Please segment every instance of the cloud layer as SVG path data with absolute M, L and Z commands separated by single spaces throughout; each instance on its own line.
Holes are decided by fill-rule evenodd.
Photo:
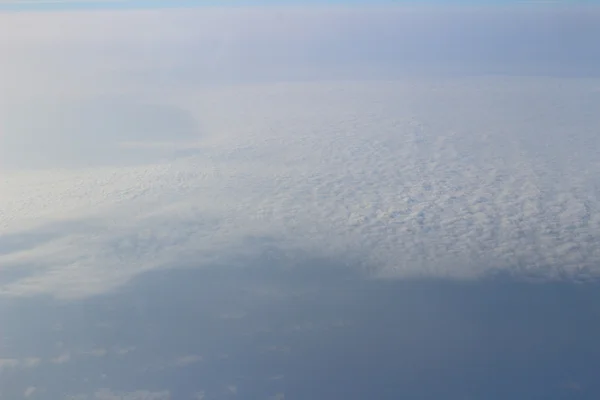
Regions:
M 469 79 L 457 81 L 419 82 L 282 84 L 213 89 L 184 96 L 188 111 L 202 122 L 210 133 L 199 142 L 199 152 L 154 165 L 11 173 L 1 181 L 2 247 L 0 262 L 6 275 L 16 277 L 2 286 L 3 294 L 19 295 L 49 292 L 61 296 L 77 296 L 103 291 L 144 270 L 174 266 L 199 266 L 220 263 L 235 266 L 269 251 L 287 263 L 306 254 L 335 258 L 360 268 L 372 268 L 376 275 L 396 277 L 423 276 L 478 277 L 498 270 L 550 278 L 595 276 L 599 271 L 598 163 L 592 155 L 597 141 L 591 129 L 599 121 L 571 103 L 598 96 L 593 83 L 570 83 L 561 80 Z
M 323 9 L 213 9 L 190 12 L 121 12 L 0 15 L 0 49 L 9 61 L 2 66 L 0 217 L 0 293 L 9 296 L 47 294 L 70 298 L 102 293 L 147 270 L 180 266 L 197 267 L 217 264 L 237 268 L 267 254 L 284 264 L 322 256 L 376 276 L 399 278 L 421 276 L 475 278 L 498 272 L 545 278 L 596 278 L 600 259 L 599 240 L 597 134 L 600 85 L 595 79 L 492 77 L 465 77 L 472 66 L 480 72 L 517 66 L 524 74 L 532 64 L 548 67 L 568 58 L 573 71 L 595 66 L 596 54 L 583 61 L 584 45 L 538 49 L 530 60 L 526 54 L 538 38 L 553 39 L 559 26 L 567 30 L 562 43 L 575 43 L 593 30 L 594 15 L 571 9 L 557 23 L 555 11 L 544 11 L 533 28 L 530 8 L 493 15 L 488 10 L 434 11 L 423 8 Z M 465 35 L 451 23 L 458 14 L 476 32 L 488 32 L 490 42 L 464 44 Z M 441 67 L 445 77 L 405 77 L 413 66 Z M 499 37 L 506 20 L 516 24 L 506 40 Z M 449 77 L 458 59 L 462 77 Z M 405 72 L 388 80 L 395 67 Z

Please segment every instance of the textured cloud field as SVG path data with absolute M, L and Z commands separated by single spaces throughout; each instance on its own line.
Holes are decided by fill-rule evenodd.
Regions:
M 178 106 L 202 124 L 204 133 L 180 155 L 138 166 L 19 171 L 5 174 L 1 182 L 2 242 L 0 260 L 4 278 L 2 293 L 12 295 L 50 293 L 61 296 L 76 296 L 102 292 L 143 271 L 158 268 L 223 264 L 235 269 L 269 251 L 284 263 L 315 256 L 339 260 L 376 276 L 397 277 L 424 276 L 470 278 L 500 271 L 544 278 L 586 278 L 598 276 L 600 262 L 598 200 L 598 162 L 594 157 L 597 140 L 594 130 L 600 119 L 587 110 L 600 103 L 597 83 L 549 79 L 483 78 L 458 80 L 350 83 L 268 84 L 194 90 L 180 95 Z
M 3 14 L 0 48 L 10 61 L 3 65 L 0 147 L 0 294 L 11 296 L 46 294 L 71 298 L 103 293 L 143 272 L 159 268 L 215 266 L 238 269 L 267 254 L 285 265 L 323 257 L 373 276 L 389 278 L 426 277 L 476 278 L 498 273 L 546 279 L 590 279 L 600 274 L 599 162 L 597 157 L 600 97 L 600 81 L 592 78 L 456 76 L 456 63 L 462 60 L 465 72 L 477 65 L 481 74 L 520 67 L 525 71 L 541 59 L 554 66 L 569 58 L 565 71 L 584 70 L 582 47 L 558 48 L 535 61 L 523 56 L 539 37 L 552 38 L 555 32 L 542 23 L 532 30 L 524 29 L 533 15 L 527 8 L 518 17 L 482 12 L 462 15 L 469 27 L 500 41 L 504 19 L 519 21 L 508 35 L 525 37 L 517 48 L 496 45 L 502 62 L 484 51 L 485 42 L 472 41 L 460 49 L 434 59 L 435 50 L 471 37 L 450 23 L 457 14 L 407 9 L 352 11 L 339 9 L 269 11 L 212 9 L 185 13 L 175 11 L 33 14 Z M 590 30 L 593 17 L 571 11 L 560 25 L 571 29 L 563 40 L 569 43 Z M 437 61 L 455 76 L 410 76 L 416 65 L 437 65 Z M 407 67 L 402 76 L 389 77 L 395 67 Z M 411 27 L 395 28 L 403 18 L 413 21 Z M 396 43 L 410 28 L 416 37 Z M 367 34 L 361 26 L 364 21 L 377 29 Z M 540 19 L 550 23 L 554 14 L 542 12 Z M 413 61 L 405 64 L 399 54 L 408 54 Z M 286 40 L 278 39 L 277 31 L 289 33 Z M 300 22 L 312 24 L 314 30 L 304 30 Z M 493 23 L 490 31 L 481 21 Z

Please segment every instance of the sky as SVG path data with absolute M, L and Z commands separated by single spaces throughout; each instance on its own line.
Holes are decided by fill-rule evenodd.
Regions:
M 39 4 L 0 2 L 0 181 L 0 399 L 96 400 L 409 398 L 488 399 L 596 399 L 600 393 L 595 373 L 600 368 L 598 278 L 600 274 L 600 163 L 597 158 L 600 97 L 600 8 L 591 4 L 445 5 L 367 4 L 254 4 L 162 8 L 145 1 L 123 9 L 124 2 Z
M 306 5 L 317 6 L 338 4 L 343 5 L 380 5 L 384 6 L 395 5 L 415 5 L 419 4 L 450 5 L 472 5 L 539 4 L 543 5 L 552 4 L 567 4 L 571 6 L 575 4 L 593 4 L 594 0 L 578 0 L 572 1 L 558 0 L 552 1 L 534 0 L 430 0 L 417 2 L 409 0 L 378 0 L 374 1 L 356 0 L 250 0 L 243 1 L 225 0 L 174 0 L 170 1 L 154 0 L 1 0 L 0 9 L 19 11 L 44 10 L 93 9 L 111 9 L 132 8 L 137 9 L 160 8 L 196 7 L 211 6 L 224 7 L 231 6 L 235 7 L 244 6 L 270 6 L 293 5 Z

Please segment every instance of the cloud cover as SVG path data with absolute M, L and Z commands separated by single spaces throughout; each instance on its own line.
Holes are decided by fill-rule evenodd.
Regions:
M 597 18 L 571 10 L 555 25 L 549 25 L 558 14 L 546 11 L 534 28 L 526 28 L 532 16 L 529 9 L 499 16 L 487 10 L 437 11 L 422 9 L 327 9 L 200 9 L 193 12 L 164 11 L 2 15 L 0 50 L 12 60 L 3 67 L 2 178 L 0 182 L 0 294 L 14 296 L 45 294 L 72 298 L 102 293 L 147 270 L 180 266 L 198 267 L 220 264 L 236 269 L 263 255 L 278 258 L 283 265 L 314 257 L 326 257 L 381 277 L 441 276 L 472 279 L 500 271 L 544 278 L 591 278 L 599 273 L 598 163 L 592 150 L 599 144 L 593 129 L 599 125 L 600 84 L 596 79 L 473 77 L 471 71 L 509 70 L 516 65 L 525 73 L 532 64 L 548 66 L 570 57 L 566 70 L 585 70 L 595 62 L 582 63 L 583 48 L 557 45 L 531 59 L 524 55 L 540 35 L 551 39 L 564 26 L 572 29 L 563 41 L 583 39 Z M 464 44 L 451 53 L 433 51 L 451 48 L 467 36 L 452 19 L 457 15 L 489 36 L 476 51 Z M 462 77 L 406 77 L 416 66 L 428 66 L 456 76 L 457 59 Z M 502 21 L 515 23 L 506 42 L 499 43 Z M 398 66 L 405 67 L 402 78 L 389 75 Z M 501 61 L 483 50 L 494 47 Z M 156 151 L 135 158 L 149 147 Z M 486 28 L 495 22 L 497 31 Z

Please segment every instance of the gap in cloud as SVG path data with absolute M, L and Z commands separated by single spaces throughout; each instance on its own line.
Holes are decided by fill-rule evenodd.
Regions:
M 391 281 L 363 280 L 334 260 L 315 260 L 308 256 L 283 270 L 278 261 L 265 257 L 249 260 L 247 268 L 237 269 L 216 265 L 206 268 L 181 268 L 144 273 L 114 292 L 73 302 L 40 298 L 18 299 L 0 298 L 0 310 L 4 324 L 2 333 L 12 348 L 0 379 L 5 394 L 21 393 L 27 386 L 37 386 L 52 398 L 64 398 L 71 394 L 91 395 L 104 387 L 115 393 L 128 393 L 143 389 L 152 392 L 170 391 L 173 398 L 189 398 L 199 392 L 219 397 L 230 387 L 246 398 L 268 398 L 275 393 L 297 393 L 307 398 L 335 397 L 361 400 L 376 392 L 381 399 L 413 398 L 434 399 L 444 396 L 500 399 L 523 395 L 540 395 L 548 399 L 585 398 L 599 388 L 595 371 L 598 351 L 600 292 L 597 284 L 576 284 L 568 283 L 534 284 L 505 279 L 490 279 L 466 282 L 432 279 Z M 67 351 L 71 356 L 59 364 L 51 361 Z M 60 382 L 65 375 L 73 379 L 67 388 Z M 221 318 L 233 312 L 244 315 L 240 318 Z M 181 359 L 198 361 L 184 364 L 173 362 Z M 123 354 L 122 349 L 135 348 Z M 579 389 L 573 392 L 574 381 Z

